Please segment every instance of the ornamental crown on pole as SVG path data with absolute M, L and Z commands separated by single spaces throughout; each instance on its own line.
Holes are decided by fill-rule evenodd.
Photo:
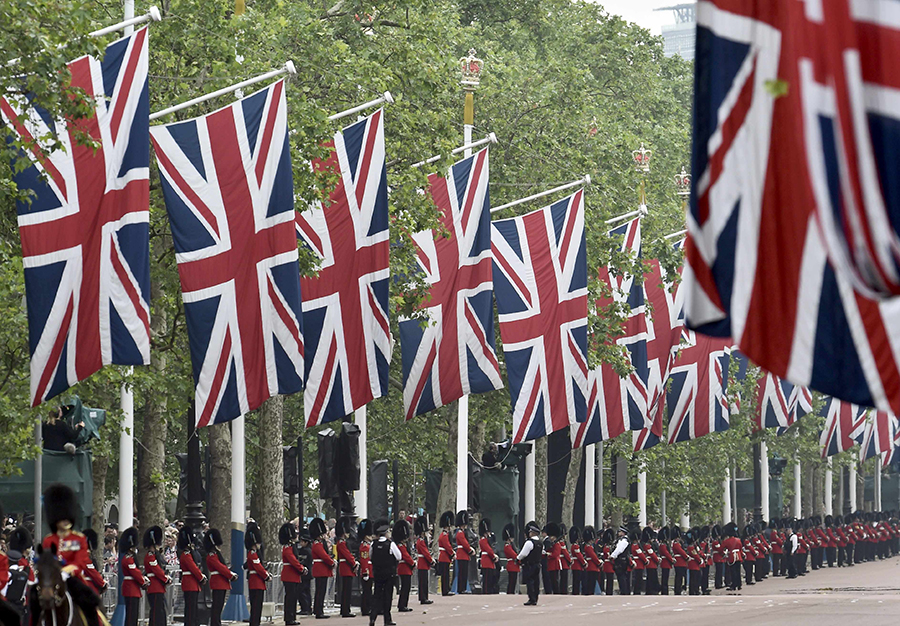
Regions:
M 484 65 L 484 61 L 475 56 L 475 48 L 469 49 L 468 56 L 459 59 L 462 77 L 461 84 L 465 90 L 474 90 L 479 86 L 480 78 Z
M 632 151 L 633 158 L 635 163 L 636 170 L 643 173 L 646 173 L 650 171 L 650 162 L 652 155 L 652 151 L 645 148 L 642 141 L 640 148 L 637 150 Z
M 687 173 L 685 167 L 682 165 L 681 173 L 674 176 L 677 196 L 686 196 L 690 195 L 691 189 L 691 175 Z

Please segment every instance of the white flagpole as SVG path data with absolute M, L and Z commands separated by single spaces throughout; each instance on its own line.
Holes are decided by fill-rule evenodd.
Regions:
M 386 91 L 382 96 L 362 104 L 330 116 L 328 118 L 329 121 L 335 121 L 352 115 L 373 107 L 379 106 L 385 103 L 394 104 L 394 99 L 390 92 Z
M 722 523 L 726 524 L 732 520 L 732 512 L 730 488 L 730 468 L 726 468 L 725 472 L 725 476 L 722 483 L 723 493 Z
M 355 422 L 359 429 L 359 452 L 360 474 L 360 488 L 356 493 L 355 499 L 357 516 L 363 518 L 368 518 L 367 489 L 367 473 L 368 469 L 367 454 L 367 404 L 358 409 L 354 413 Z
M 159 10 L 156 6 L 151 6 L 146 14 L 134 18 L 134 4 L 132 0 L 125 3 L 125 20 L 117 24 L 100 29 L 89 33 L 89 37 L 99 37 L 121 30 L 125 31 L 126 36 L 132 34 L 135 26 L 151 21 L 156 22 L 161 21 L 161 16 Z M 130 17 L 127 16 L 130 12 Z
M 595 491 L 596 487 L 595 478 L 596 451 L 595 444 L 591 444 L 584 447 L 585 463 L 584 502 L 584 525 L 594 525 L 595 505 Z
M 643 527 L 647 525 L 647 503 L 646 499 L 647 495 L 647 476 L 646 471 L 643 467 L 638 473 L 637 488 L 637 494 L 639 506 L 639 514 L 638 518 L 639 524 Z
M 683 236 L 687 233 L 687 232 L 686 228 L 682 230 L 678 231 L 665 236 L 664 239 L 667 240 L 677 238 Z
M 765 521 L 770 521 L 770 512 L 769 499 L 770 495 L 769 482 L 769 462 L 768 458 L 767 445 L 765 441 L 760 441 L 761 492 L 761 513 Z
M 167 108 L 152 114 L 149 117 L 150 121 L 155 121 L 167 115 L 233 92 L 237 90 L 263 82 L 279 76 L 287 74 L 292 76 L 296 74 L 296 70 L 292 61 L 287 61 L 281 68 L 215 91 L 210 93 Z
M 245 427 L 245 418 L 243 415 L 231 421 L 232 453 L 232 462 L 231 485 L 232 489 L 231 514 L 231 562 L 238 565 L 243 559 L 246 506 Z M 232 583 L 230 595 L 223 610 L 222 618 L 227 621 L 243 621 L 249 618 L 244 592 L 245 573 L 241 567 L 233 566 L 233 570 L 237 573 L 238 579 Z
M 824 509 L 826 515 L 833 515 L 833 484 L 832 457 L 828 457 L 825 471 L 824 482 Z
M 535 491 L 536 473 L 536 461 L 535 456 L 536 452 L 534 442 L 529 442 L 531 449 L 525 460 L 525 483 L 524 494 L 525 502 L 524 509 L 525 519 L 522 526 L 530 521 L 534 521 L 536 512 L 536 495 Z
M 450 155 L 455 155 L 464 152 L 466 158 L 471 156 L 472 149 L 488 144 L 496 144 L 498 141 L 496 136 L 493 132 L 482 139 L 465 144 L 450 151 Z M 413 168 L 418 168 L 423 166 L 440 160 L 442 155 L 436 155 L 425 160 L 416 163 L 411 166 Z
M 794 485 L 793 506 L 792 515 L 797 518 L 802 517 L 801 483 L 801 466 L 799 457 L 794 464 L 793 473 Z
M 552 194 L 570 189 L 574 187 L 585 185 L 589 185 L 591 181 L 590 175 L 585 175 L 582 179 L 576 180 L 542 192 L 517 200 L 508 203 L 500 206 L 491 208 L 491 214 L 501 210 L 529 202 Z
M 855 461 L 849 465 L 849 488 L 850 510 L 851 513 L 856 512 L 857 508 L 857 469 Z
M 619 216 L 609 219 L 605 221 L 606 224 L 611 225 L 636 217 L 641 216 L 645 216 L 649 213 L 646 205 L 641 205 L 638 209 L 631 211 Z

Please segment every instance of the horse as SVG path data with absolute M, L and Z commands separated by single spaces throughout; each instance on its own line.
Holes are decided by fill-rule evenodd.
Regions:
M 37 559 L 34 567 L 36 583 L 31 593 L 29 605 L 31 617 L 30 622 L 31 626 L 89 626 L 89 622 L 81 608 L 76 605 L 63 574 L 62 566 L 56 555 L 55 545 L 50 551 L 43 550 L 39 545 Z

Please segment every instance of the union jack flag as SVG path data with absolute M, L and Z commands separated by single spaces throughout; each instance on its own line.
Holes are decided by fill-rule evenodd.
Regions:
M 863 462 L 872 457 L 886 455 L 892 451 L 894 446 L 894 439 L 898 425 L 896 416 L 884 411 L 870 410 L 866 419 L 864 433 L 860 449 L 860 461 Z
M 206 116 L 152 128 L 151 133 L 157 157 L 181 281 L 195 383 L 196 424 L 200 426 L 229 421 L 259 407 L 268 397 L 302 390 L 304 367 L 297 240 L 294 231 L 293 193 L 284 80 L 269 87 Z
M 752 360 L 776 375 L 847 401 L 900 412 L 900 372 L 891 339 L 900 335 L 900 316 L 892 313 L 894 305 L 874 298 L 885 293 L 898 293 L 897 234 L 891 218 L 900 199 L 895 182 L 893 151 L 899 140 L 895 69 L 900 49 L 895 0 L 841 0 L 793 2 L 778 0 L 706 0 L 698 3 L 693 170 L 696 182 L 687 219 L 690 233 L 685 279 L 687 316 L 691 327 L 721 336 L 730 335 Z
M 403 320 L 399 323 L 404 381 L 404 403 L 407 420 L 470 394 L 500 389 L 502 385 L 494 344 L 492 272 L 488 183 L 488 148 L 456 163 L 446 177 L 435 175 L 429 177 L 431 196 L 441 212 L 440 221 L 450 238 L 429 230 L 414 234 L 419 266 L 430 286 L 429 301 L 423 307 L 429 318 L 429 325 L 424 328 L 418 320 Z
M 588 376 L 588 415 L 586 421 L 570 424 L 570 435 L 573 448 L 578 448 L 614 438 L 628 431 L 624 418 L 627 413 L 627 397 L 624 381 L 609 364 L 603 363 L 598 367 L 590 370 Z
M 756 425 L 757 429 L 774 428 L 785 429 L 795 423 L 797 414 L 792 410 L 791 401 L 794 391 L 794 385 L 770 373 L 766 373 L 760 379 L 758 385 L 758 409 L 756 419 Z
M 671 369 L 670 378 L 671 384 L 666 401 L 669 416 L 668 439 L 669 444 L 695 439 L 713 432 L 720 432 L 729 429 L 730 411 L 726 396 L 728 379 L 731 340 L 691 333 L 691 345 L 680 350 Z
M 887 454 L 884 455 L 882 466 L 886 468 L 892 465 L 897 466 L 900 461 L 900 424 L 895 422 L 892 442 L 893 442 L 891 447 Z
M 519 217 L 492 222 L 493 275 L 513 411 L 513 442 L 533 440 L 587 419 L 588 385 L 587 346 L 587 275 L 583 190 L 544 208 Z
M 321 260 L 320 272 L 313 278 L 302 278 L 307 383 L 304 400 L 307 427 L 338 420 L 386 393 L 392 344 L 388 313 L 389 247 L 387 188 L 383 117 L 383 108 L 335 134 L 332 154 L 327 161 L 313 163 L 316 170 L 336 172 L 341 177 L 327 207 L 318 206 L 296 214 L 297 234 Z
M 790 395 L 789 404 L 792 414 L 792 418 L 793 422 L 813 412 L 811 391 L 806 387 L 794 385 Z
M 72 86 L 83 90 L 96 103 L 92 117 L 77 121 L 77 128 L 99 144 L 99 149 L 77 143 L 67 122 L 52 119 L 45 111 L 26 110 L 25 102 L 0 96 L 0 116 L 26 143 L 51 133 L 65 148 L 48 154 L 36 147 L 30 155 L 32 164 L 14 177 L 19 188 L 33 191 L 32 202 L 17 204 L 18 223 L 22 245 L 31 359 L 31 401 L 33 406 L 59 394 L 107 364 L 139 365 L 149 363 L 150 338 L 149 319 L 149 152 L 148 31 L 146 27 L 108 46 L 102 61 L 86 56 L 68 63 Z
M 835 398 L 827 398 L 826 403 L 822 410 L 825 422 L 820 438 L 820 443 L 822 447 L 822 459 L 847 450 L 861 442 L 865 430 L 866 409 L 855 404 L 842 401 Z

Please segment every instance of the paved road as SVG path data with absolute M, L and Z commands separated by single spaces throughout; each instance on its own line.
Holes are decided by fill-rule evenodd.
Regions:
M 896 625 L 900 616 L 900 557 L 885 561 L 858 565 L 852 568 L 820 570 L 794 580 L 771 578 L 744 589 L 739 595 L 714 591 L 712 596 L 687 597 L 661 596 L 541 596 L 539 607 L 523 607 L 524 597 L 467 595 L 445 598 L 437 597 L 433 605 L 422 607 L 412 598 L 413 613 L 392 614 L 399 626 L 423 626 L 484 624 L 494 626 L 642 626 L 647 623 L 668 626 L 765 626 L 770 625 L 861 626 Z M 365 625 L 368 618 L 340 619 L 340 626 Z

